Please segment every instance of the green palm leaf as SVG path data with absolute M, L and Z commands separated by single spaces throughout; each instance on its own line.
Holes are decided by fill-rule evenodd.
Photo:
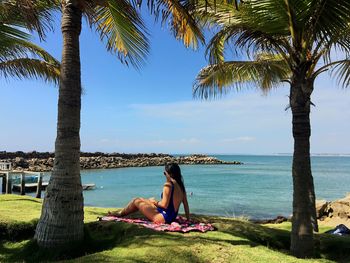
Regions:
M 0 37 L 1 35 L 0 42 L 0 46 L 4 46 L 9 43 L 17 41 L 17 39 L 27 39 L 27 41 L 30 37 L 30 35 L 24 32 L 18 28 L 16 28 L 12 26 L 0 23 Z
M 242 24 L 238 25 L 233 24 L 233 25 L 222 27 L 220 31 L 213 36 L 207 47 L 206 52 L 209 58 L 209 63 L 214 64 L 222 62 L 224 58 L 224 52 L 225 44 L 233 44 L 232 49 L 237 53 L 242 50 L 245 50 L 247 55 L 263 52 L 273 53 L 283 55 L 286 59 L 289 48 L 291 49 L 287 39 L 283 37 L 273 36 L 269 34 L 262 31 L 258 31 L 251 28 L 247 25 Z
M 198 26 L 198 19 L 196 20 L 190 13 L 193 7 L 193 2 L 186 0 L 149 0 L 148 5 L 151 12 L 155 14 L 157 20 L 161 15 L 162 23 L 167 25 L 173 33 L 176 39 L 181 39 L 186 47 L 197 48 L 199 43 L 204 43 L 205 41 L 203 33 Z
M 343 86 L 344 88 L 350 86 L 350 59 L 347 59 L 335 64 L 334 68 L 332 70 L 332 74 L 333 74 L 337 75 L 337 79 L 339 84 Z
M 25 58 L 16 59 L 7 61 L 0 61 L 0 76 L 6 77 L 15 77 L 19 79 L 28 78 L 33 78 L 37 79 L 40 78 L 46 81 L 51 82 L 58 83 L 59 75 L 59 68 L 55 65 L 49 63 L 42 60 L 37 59 Z
M 264 57 L 258 58 L 254 61 L 231 61 L 210 65 L 202 69 L 197 76 L 193 90 L 194 97 L 197 97 L 207 99 L 212 97 L 214 98 L 226 93 L 233 88 L 240 89 L 244 87 L 256 85 L 262 89 L 265 92 L 269 90 L 274 86 L 281 84 L 282 81 L 290 76 L 290 70 L 284 59 L 272 59 L 272 55 L 268 57 Z
M 280 54 L 286 59 L 289 50 L 291 50 L 291 44 L 288 38 L 288 28 L 285 26 L 288 20 L 288 16 L 285 6 L 281 5 L 281 1 L 273 0 L 267 6 L 268 1 L 257 2 L 252 0 L 257 6 L 253 8 L 251 5 L 242 4 L 238 12 L 234 6 L 224 3 L 217 3 L 210 1 L 208 7 L 204 6 L 204 0 L 198 4 L 198 8 L 194 12 L 195 16 L 201 17 L 204 13 L 203 24 L 210 27 L 215 24 L 220 27 L 218 32 L 211 39 L 207 47 L 206 53 L 209 58 L 209 63 L 214 64 L 221 63 L 224 58 L 224 50 L 226 45 L 229 45 L 234 52 L 238 53 L 244 50 L 249 58 L 250 54 L 265 52 Z M 282 8 L 276 10 L 276 5 Z M 263 3 L 266 10 L 262 9 Z
M 128 1 L 122 0 L 107 0 L 105 6 L 97 6 L 95 9 L 95 16 L 91 17 L 92 26 L 94 26 L 99 33 L 102 40 L 106 42 L 107 49 L 112 52 L 118 54 L 119 59 L 127 64 L 130 63 L 137 68 L 141 67 L 145 63 L 145 58 L 148 53 L 149 45 L 147 37 L 147 32 L 144 24 L 139 15 L 134 8 Z
M 313 0 L 315 1 L 311 1 L 311 9 L 316 10 L 313 16 L 314 22 L 315 33 L 318 39 L 330 40 L 329 36 L 339 33 L 349 28 L 350 5 L 350 1 L 346 0 L 327 0 L 317 1 Z
M 3 0 L 0 5 L 0 23 L 9 24 L 20 27 L 24 27 L 30 31 L 34 31 L 37 32 L 40 38 L 43 39 L 47 30 L 53 30 L 53 22 L 52 11 L 59 10 L 60 4 L 60 0 Z
M 44 36 L 44 28 L 49 19 L 48 10 L 52 7 L 49 3 L 47 7 L 44 7 L 44 1 L 34 1 L 26 0 L 10 1 L 3 1 L 0 5 L 0 75 L 6 78 L 10 77 L 23 78 L 27 77 L 36 78 L 41 78 L 47 81 L 51 81 L 57 84 L 59 79 L 60 63 L 45 50 L 29 41 L 30 35 L 23 31 L 29 29 L 38 30 L 39 35 Z M 32 21 L 29 20 L 32 15 Z M 28 14 L 32 11 L 32 14 Z

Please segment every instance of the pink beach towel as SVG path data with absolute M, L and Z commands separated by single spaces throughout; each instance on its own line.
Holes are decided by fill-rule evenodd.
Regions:
M 175 221 L 170 224 L 156 224 L 146 219 L 132 218 L 125 218 L 114 216 L 105 216 L 101 218 L 100 217 L 100 221 L 110 221 L 123 222 L 135 224 L 139 225 L 158 231 L 180 232 L 185 233 L 192 231 L 197 231 L 201 232 L 212 231 L 216 229 L 210 224 L 206 223 L 200 223 L 192 221 L 187 221 L 184 217 L 178 216 Z

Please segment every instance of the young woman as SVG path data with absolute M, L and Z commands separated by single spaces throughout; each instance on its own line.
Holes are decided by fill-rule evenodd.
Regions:
M 132 213 L 139 211 L 150 220 L 155 223 L 170 223 L 174 221 L 178 213 L 179 208 L 182 202 L 184 206 L 185 213 L 187 220 L 190 220 L 189 208 L 184 184 L 179 165 L 175 163 L 170 164 L 166 165 L 164 173 L 166 179 L 161 196 L 160 202 L 153 198 L 150 199 L 138 198 L 133 199 L 121 212 L 109 212 L 108 215 L 122 216 L 126 216 Z

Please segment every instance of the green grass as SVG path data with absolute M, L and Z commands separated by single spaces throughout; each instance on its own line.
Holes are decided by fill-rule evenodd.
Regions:
M 316 234 L 316 238 L 318 258 L 306 260 L 297 259 L 289 255 L 290 233 L 291 226 L 289 222 L 277 225 L 259 225 L 251 223 L 247 220 L 216 217 L 196 216 L 203 221 L 211 221 L 218 230 L 205 233 L 198 233 L 194 232 L 185 234 L 156 232 L 152 230 L 125 223 L 105 222 L 97 222 L 95 217 L 104 215 L 109 209 L 85 207 L 85 241 L 81 244 L 72 245 L 68 250 L 63 251 L 39 249 L 32 239 L 36 223 L 39 217 L 41 209 L 41 201 L 30 197 L 13 195 L 0 195 L 0 262 L 32 262 L 61 260 L 65 262 L 219 262 L 339 262 L 350 262 L 350 238 L 339 237 L 323 234 Z

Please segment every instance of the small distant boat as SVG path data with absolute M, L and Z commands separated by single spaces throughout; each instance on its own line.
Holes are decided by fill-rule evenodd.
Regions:
M 94 184 L 84 184 L 82 186 L 84 191 L 85 190 L 91 190 L 95 189 L 96 185 Z

